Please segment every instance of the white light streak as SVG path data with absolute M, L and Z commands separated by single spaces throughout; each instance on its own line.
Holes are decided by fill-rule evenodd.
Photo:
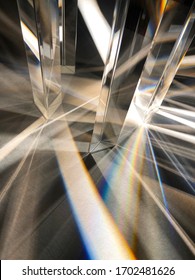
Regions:
M 36 37 L 25 24 L 21 21 L 21 27 L 23 35 L 24 40 L 25 42 L 37 58 L 40 62 L 39 50 L 38 43 L 38 39 Z
M 90 33 L 96 46 L 101 57 L 104 63 L 106 63 L 106 61 L 110 39 L 111 29 L 108 23 L 102 14 L 102 13 L 96 1 L 94 0 L 78 0 L 78 6 L 87 26 Z

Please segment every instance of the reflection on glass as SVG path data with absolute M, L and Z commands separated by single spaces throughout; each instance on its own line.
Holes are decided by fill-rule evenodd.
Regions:
M 68 36 L 65 32 L 64 42 L 70 46 L 69 58 L 75 56 L 74 69 L 70 67 L 69 63 L 66 64 L 66 71 L 62 71 L 62 78 L 63 90 L 65 94 L 63 101 L 63 106 L 65 113 L 67 113 L 73 110 L 76 118 L 77 112 L 82 112 L 82 118 L 85 118 L 86 114 L 90 115 L 90 122 L 86 123 L 85 126 L 88 130 L 87 142 L 88 147 L 86 147 L 88 152 L 92 130 L 94 126 L 97 104 L 99 103 L 98 113 L 100 111 L 100 105 L 103 99 L 106 101 L 107 90 L 109 86 L 102 88 L 105 83 L 110 84 L 109 80 L 114 70 L 114 65 L 117 60 L 117 51 L 119 51 L 120 32 L 122 33 L 119 28 L 120 22 L 125 20 L 125 16 L 121 17 L 122 13 L 128 5 L 128 1 L 106 1 L 86 0 L 78 0 L 73 2 L 64 9 L 70 9 L 70 13 L 68 17 L 65 16 L 65 24 L 64 29 L 66 30 L 68 24 L 72 24 L 72 28 L 75 27 L 75 30 L 72 29 L 67 32 L 73 31 Z M 73 130 L 76 123 L 71 121 L 71 116 L 67 118 L 71 123 Z M 97 113 L 95 129 L 98 127 L 98 123 L 103 121 L 103 119 L 97 121 L 98 115 Z M 105 107 L 101 109 L 102 114 L 104 115 Z M 102 90 L 101 100 L 99 101 L 99 97 Z M 79 128 L 84 127 L 82 123 Z M 65 50 L 67 49 L 65 45 Z
M 75 71 L 76 57 L 77 32 L 77 23 L 78 5 L 77 0 L 61 0 L 62 4 L 60 8 L 61 14 L 61 21 L 60 25 L 61 39 L 60 37 L 61 45 L 61 66 L 62 73 L 70 73 Z
M 115 145 L 122 127 L 138 81 L 146 58 L 150 49 L 154 35 L 157 29 L 163 13 L 166 2 L 164 1 L 149 1 L 151 2 L 130 1 L 130 5 L 126 7 L 127 11 L 127 20 L 126 20 L 118 14 L 119 18 L 123 18 L 125 22 L 123 23 L 125 28 L 121 33 L 121 45 L 118 51 L 118 55 L 115 61 L 115 67 L 111 77 L 109 77 L 111 82 L 104 85 L 105 89 L 107 86 L 107 98 L 106 94 L 102 94 L 100 100 L 100 104 L 102 103 L 106 104 L 106 110 L 102 111 L 97 109 L 97 119 L 99 115 L 103 115 L 101 122 L 96 122 L 94 129 L 94 134 L 92 138 L 92 145 L 97 144 L 101 141 L 101 145 L 97 149 L 102 149 L 102 145 L 104 146 Z M 121 14 L 125 14 L 124 0 L 121 3 Z M 100 127 L 98 133 L 98 127 Z
M 160 106 L 175 76 L 177 70 L 194 37 L 195 31 L 194 5 L 192 5 L 191 9 L 177 2 L 173 1 L 168 1 L 162 20 L 157 33 L 153 41 L 153 45 L 145 63 L 143 71 L 137 87 L 135 93 L 134 101 L 136 106 L 140 109 L 140 114 L 143 114 L 143 118 L 148 119 L 148 114 Z
M 114 82 L 114 78 L 120 49 L 125 23 L 129 5 L 129 1 L 122 1 L 118 0 L 120 1 L 116 1 L 115 7 L 113 13 L 113 22 L 108 49 L 102 80 L 102 86 L 97 109 L 96 117 L 90 148 L 91 151 L 99 144 L 103 137 L 105 127 L 105 119 L 107 112 L 109 104 L 112 85 Z
M 23 37 L 25 44 L 30 77 L 31 81 L 34 100 L 36 105 L 46 118 L 50 118 L 62 102 L 60 70 L 60 61 L 59 30 L 59 14 L 58 1 L 49 1 L 45 0 L 41 1 L 36 0 L 34 1 L 27 1 L 18 0 L 19 13 Z
M 136 85 L 134 96 L 129 109 L 122 129 L 121 136 L 128 131 L 129 127 L 133 128 L 141 124 L 146 121 L 149 122 L 149 116 L 153 109 L 158 109 L 166 95 L 172 83 L 178 68 L 194 37 L 194 3 L 192 6 L 181 4 L 180 2 L 169 0 L 166 5 L 164 12 L 158 26 L 148 53 L 147 58 L 143 67 L 141 75 Z

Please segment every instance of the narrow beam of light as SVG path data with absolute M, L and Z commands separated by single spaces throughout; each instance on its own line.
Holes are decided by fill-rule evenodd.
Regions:
M 34 34 L 32 32 L 23 22 L 22 20 L 21 22 L 21 27 L 23 35 L 24 40 L 26 44 L 27 44 L 30 49 L 34 54 L 39 61 L 40 61 L 38 42 L 38 40 Z
M 168 210 L 168 206 L 164 190 L 161 178 L 159 171 L 158 166 L 154 152 L 150 139 L 150 137 L 149 137 L 147 129 L 146 128 L 146 133 L 150 149 L 152 156 L 152 157 L 154 164 L 157 177 L 161 192 L 163 200 L 165 207 L 166 210 Z
M 181 177 L 182 175 L 182 177 L 185 181 L 190 189 L 191 189 L 193 193 L 195 193 L 195 189 L 193 185 L 191 184 L 187 178 L 190 177 L 187 173 L 187 172 L 184 168 L 180 161 L 175 157 L 174 153 L 170 153 L 170 154 L 164 149 L 159 140 L 158 143 L 158 144 L 163 152 L 165 153 L 169 160 L 178 172 Z M 155 136 L 152 133 L 153 137 Z
M 185 133 L 180 132 L 172 130 L 166 128 L 160 127 L 156 125 L 146 124 L 146 126 L 147 128 L 157 132 L 159 132 L 163 134 L 171 136 L 190 143 L 195 144 L 195 137 L 191 135 L 189 135 Z
M 78 0 L 78 6 L 86 24 L 95 44 L 102 59 L 105 65 L 107 57 L 108 49 L 108 48 L 110 40 L 111 29 L 108 23 L 102 13 L 96 1 L 94 0 L 89 0 L 91 1 L 85 0 Z
M 195 119 L 195 111 L 186 110 L 178 108 L 174 108 L 166 106 L 161 106 L 160 108 L 161 110 L 159 111 L 164 110 L 169 111 L 173 113 L 180 114 L 178 115 L 183 115 L 187 117 L 194 117 Z
M 9 179 L 7 183 L 1 188 L 0 195 L 0 203 L 12 185 L 14 181 L 17 177 L 23 166 L 26 160 L 31 152 L 35 152 L 35 151 L 34 147 L 36 142 L 38 142 L 39 137 L 42 131 L 42 129 L 35 138 L 30 146 L 24 156 L 20 162 L 12 175 Z
M 160 108 L 157 112 L 157 114 L 161 115 L 162 116 L 170 119 L 185 125 L 190 127 L 194 129 L 195 129 L 195 123 L 191 121 L 187 120 L 184 118 L 173 115 L 167 112 L 165 112 L 161 109 Z
M 0 149 L 0 161 L 1 161 L 10 153 L 20 144 L 29 136 L 36 131 L 37 131 L 38 128 L 45 123 L 45 118 L 43 117 L 41 117 L 33 123 L 19 134 L 4 146 Z
M 63 40 L 63 32 L 62 25 L 60 25 L 59 28 L 59 41 L 62 42 Z
M 53 139 L 53 143 L 64 183 L 76 221 L 79 227 L 80 232 L 89 254 L 94 259 L 136 259 L 124 238 L 118 229 L 113 220 L 102 200 L 88 172 L 83 163 L 73 139 L 71 140 L 72 136 L 67 126 L 66 131 L 62 132 L 62 137 L 70 137 L 70 150 L 74 152 L 66 152 L 63 150 L 59 150 L 59 142 L 57 138 Z

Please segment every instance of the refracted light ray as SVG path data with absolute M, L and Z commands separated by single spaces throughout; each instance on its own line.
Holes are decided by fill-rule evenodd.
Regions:
M 91 179 L 82 162 L 75 145 L 74 141 L 70 141 L 71 149 L 72 152 L 66 152 L 58 149 L 58 141 L 54 137 L 53 143 L 56 154 L 63 179 L 64 179 L 65 188 L 68 193 L 69 199 L 83 239 L 89 254 L 91 258 L 100 259 L 135 259 L 134 255 L 123 237 L 113 221 L 102 201 Z M 74 174 L 78 174 L 82 180 L 78 180 L 76 186 L 73 182 L 71 172 L 74 168 Z M 66 132 L 71 139 L 71 135 L 68 126 Z M 94 235 L 94 229 L 96 226 L 96 232 Z M 64 119 L 64 123 L 66 126 L 66 122 Z M 104 247 L 100 246 L 104 243 Z
M 186 176 L 188 175 L 187 172 L 182 165 L 178 159 L 177 161 L 177 158 L 173 155 L 175 154 L 170 153 L 164 149 L 160 143 L 159 141 L 158 144 L 163 152 L 165 153 L 169 160 L 173 165 L 179 173 L 183 178 L 187 184 L 187 186 L 191 189 L 194 194 L 195 194 L 195 186 L 192 185 L 187 178 L 191 176 Z M 151 132 L 150 132 L 154 139 L 155 139 L 155 135 Z M 157 139 L 156 140 L 157 142 Z
M 167 210 L 164 205 L 160 200 L 153 192 L 149 186 L 147 184 L 141 175 L 132 167 L 128 161 L 125 163 L 128 164 L 134 175 L 140 182 L 149 195 L 154 201 L 158 207 L 162 212 L 168 220 L 172 225 L 176 231 L 181 237 L 182 239 L 193 253 L 194 255 L 195 253 L 195 249 L 194 244 L 193 242 L 182 228 L 177 222 L 174 218 Z M 122 153 L 121 155 L 125 161 L 126 159 Z
M 161 190 L 163 201 L 166 209 L 168 212 L 168 206 L 164 190 L 161 178 L 158 167 L 157 161 L 155 155 L 150 139 L 147 129 L 146 130 L 146 134 L 148 141 L 148 142 L 152 156 L 152 157 L 154 164 L 157 177 L 158 182 Z
M 161 110 L 165 110 L 170 112 L 174 114 L 174 113 L 185 117 L 195 117 L 195 111 L 193 111 L 193 107 L 192 109 L 191 107 L 192 111 L 181 109 L 175 108 L 171 108 L 167 106 L 161 106 Z M 157 114 L 159 112 L 158 110 Z M 171 116 L 170 117 L 171 119 Z
M 37 135 L 27 151 L 17 167 L 13 174 L 8 181 L 2 188 L 0 192 L 0 201 L 2 201 L 2 200 L 12 185 L 14 181 L 18 175 L 22 168 L 27 158 L 31 152 L 35 153 L 36 149 L 34 149 L 34 147 L 38 141 L 41 133 L 41 131 L 37 133 L 39 134 Z M 29 167 L 30 169 L 30 164 Z M 32 158 L 33 160 L 33 157 Z
M 111 30 L 109 25 L 105 18 L 101 12 L 97 3 L 95 0 L 91 0 L 90 2 L 87 0 L 78 0 L 78 6 L 81 12 L 86 24 L 93 39 L 97 47 L 103 61 L 105 64 L 109 44 L 110 36 L 110 32 Z M 98 25 L 96 23 L 93 18 L 96 18 Z
M 22 132 L 14 138 L 4 146 L 0 149 L 0 161 L 1 161 L 9 154 L 25 139 L 30 135 L 35 132 L 37 128 L 38 128 L 45 123 L 45 119 L 46 118 L 42 117 L 40 118 L 28 127 Z
M 162 196 L 161 194 L 157 195 L 157 186 L 156 177 L 154 176 L 155 179 L 150 181 L 151 174 L 155 174 L 155 169 L 153 164 L 149 163 L 147 157 L 147 163 L 152 169 L 152 173 L 146 173 L 146 168 L 143 163 L 143 173 L 137 173 L 138 176 L 135 175 L 136 167 L 135 162 L 131 161 L 126 162 L 127 158 L 127 154 L 131 155 L 134 136 L 132 139 L 132 146 L 128 145 L 129 150 L 124 147 L 120 148 L 115 148 L 107 153 L 102 151 L 98 157 L 98 153 L 94 153 L 93 157 L 96 161 L 97 167 L 94 166 L 94 173 L 96 173 L 97 168 L 100 169 L 105 179 L 103 179 L 98 183 L 99 189 L 109 210 L 112 214 L 119 227 L 123 232 L 134 251 L 139 257 L 139 249 L 144 254 L 146 244 L 139 242 L 143 239 L 138 232 L 144 233 L 144 236 L 150 236 L 147 240 L 147 245 L 151 248 L 150 240 L 156 244 L 162 239 L 162 232 L 158 232 L 157 224 L 155 227 L 155 231 L 152 230 L 152 220 L 150 220 L 150 229 L 148 234 L 148 227 L 144 228 L 144 224 L 147 223 L 147 209 L 143 209 L 144 199 L 144 191 L 141 186 L 143 181 L 151 193 L 155 200 L 155 201 L 159 199 L 157 206 L 160 201 L 166 212 L 166 216 L 169 213 L 163 205 Z M 173 243 L 173 232 L 166 231 L 166 236 L 171 237 L 163 241 L 164 250 L 168 246 L 169 242 Z M 132 152 L 134 153 L 134 151 L 139 159 L 138 152 L 140 156 L 140 160 L 136 160 L 138 164 L 141 160 L 143 162 L 146 160 L 141 155 L 137 149 Z M 138 181 L 141 189 L 140 193 L 136 193 L 136 183 Z M 152 259 L 155 250 L 155 246 L 151 251 L 147 252 Z M 189 239 L 186 235 L 185 231 L 181 228 L 181 236 L 185 236 Z M 128 177 L 133 179 L 131 187 L 130 187 Z M 155 213 L 155 207 L 152 205 L 153 213 Z M 190 242 L 190 248 L 193 248 L 193 243 Z M 159 221 L 161 224 L 163 221 L 162 216 Z M 156 212 L 155 217 L 159 216 Z M 103 158 L 101 154 L 105 154 Z M 129 159 L 133 159 L 130 155 Z M 148 204 L 152 204 L 149 200 Z M 97 160 L 99 156 L 100 160 Z M 135 169 L 131 166 L 135 166 Z M 137 165 L 137 166 L 139 170 L 139 165 Z M 127 204 L 124 204 L 126 200 Z M 156 239 L 157 236 L 158 242 Z M 129 139 L 128 143 L 130 143 Z M 161 211 L 158 207 L 159 211 Z
M 118 166 L 115 167 L 121 166 L 119 170 L 111 171 L 112 177 L 108 182 L 110 186 L 115 185 L 115 191 L 112 186 L 110 194 L 115 196 L 119 205 L 119 209 L 115 209 L 118 218 L 118 222 L 122 228 L 125 232 L 127 234 L 125 222 L 129 219 L 131 219 L 132 229 L 132 235 L 130 243 L 133 249 L 135 250 L 137 246 L 137 236 L 136 234 L 138 230 L 138 219 L 140 210 L 139 209 L 140 205 L 141 193 L 141 188 L 140 183 L 135 177 L 131 171 L 129 171 L 125 163 L 119 157 L 117 161 L 118 161 Z M 140 173 L 142 173 L 143 165 L 144 164 L 143 157 L 144 151 L 145 153 L 144 138 L 143 127 L 136 129 L 129 140 L 126 144 L 126 152 L 125 156 L 132 166 Z M 125 180 L 127 180 L 127 186 L 125 183 L 123 190 L 122 188 L 120 192 L 116 183 L 114 184 L 115 180 L 117 183 L 117 178 L 120 178 L 121 176 L 125 176 Z M 120 213 L 120 212 L 124 206 L 125 211 L 124 211 L 126 219 L 124 219 Z M 129 214 L 131 216 L 128 218 Z M 121 220 L 124 222 L 119 222 Z M 116 173 L 116 176 L 113 174 Z
M 186 134 L 187 133 L 184 133 L 172 130 L 166 128 L 160 127 L 156 125 L 147 124 L 147 128 L 153 130 L 157 132 L 163 133 L 163 134 L 171 136 L 175 138 L 180 139 L 187 142 L 194 144 L 195 144 L 195 141 L 194 136 Z
M 98 183 L 98 188 L 101 195 L 104 201 L 115 221 L 115 222 L 127 240 L 136 255 L 137 242 L 136 242 L 138 227 L 137 219 L 139 215 L 140 193 L 140 189 L 139 185 L 130 171 L 129 173 L 129 167 L 127 168 L 126 164 L 122 161 L 120 156 L 118 156 L 118 149 L 114 148 L 107 153 L 102 158 L 96 162 L 97 166 L 94 166 L 94 170 L 89 171 L 96 173 L 96 168 L 100 169 L 103 175 L 103 176 Z M 133 149 L 132 153 L 127 149 L 127 155 L 132 158 L 132 162 L 138 169 L 143 167 L 139 166 L 140 161 L 135 158 L 137 154 L 139 149 L 141 141 L 141 132 L 135 142 L 134 140 L 135 138 L 129 141 L 129 146 Z M 94 153 L 93 156 L 94 160 L 96 160 L 96 155 L 98 158 L 98 154 Z
M 185 56 L 181 62 L 180 67 L 180 69 L 189 68 L 187 67 L 193 68 L 195 63 L 195 55 L 188 55 L 190 56 Z M 193 71 L 191 74 L 193 75 Z
M 114 77 L 118 78 L 119 77 L 124 73 L 138 64 L 142 59 L 147 57 L 149 51 L 151 46 L 149 43 L 148 45 L 147 45 L 136 53 L 135 55 L 131 57 L 119 67 L 116 71 L 116 76 Z
M 100 191 L 103 197 L 105 202 L 118 225 L 127 238 L 132 248 L 136 251 L 136 247 L 141 246 L 137 244 L 137 235 L 140 229 L 140 216 L 144 215 L 143 210 L 143 193 L 142 184 L 139 178 L 145 177 L 146 168 L 145 163 L 145 145 L 147 144 L 145 140 L 145 128 L 142 127 L 132 132 L 131 136 L 126 142 L 123 146 L 114 149 L 105 155 L 103 159 L 97 162 L 98 168 L 100 168 L 103 174 L 104 178 L 99 184 Z M 151 160 L 153 164 L 149 163 L 152 169 L 152 174 L 157 174 L 156 170 L 154 166 L 154 160 L 150 152 Z M 165 197 L 164 190 L 161 182 L 161 197 Z M 164 206 L 168 214 L 167 203 L 164 199 Z M 153 175 L 155 179 L 155 190 L 157 183 L 156 182 L 159 178 Z M 140 175 L 135 177 L 135 172 Z M 154 196 L 156 196 L 156 191 L 154 191 Z M 148 184 L 148 188 L 150 188 L 150 184 Z M 94 159 L 96 154 L 93 154 Z
M 14 246 L 11 251 L 7 252 L 6 251 L 9 246 L 8 244 L 10 243 L 14 235 L 14 233 L 16 229 L 19 218 L 21 215 L 23 211 L 22 207 L 25 200 L 26 194 L 28 191 L 29 185 L 28 187 L 28 182 L 30 178 L 29 175 L 34 155 L 36 153 L 36 149 L 41 136 L 41 130 L 36 136 L 32 143 L 32 144 L 22 160 L 16 169 L 13 175 L 3 190 L 0 197 L 1 204 L 4 197 L 8 192 L 12 186 L 14 181 L 17 177 L 17 175 L 21 172 L 25 162 L 28 166 L 28 167 L 27 171 L 22 180 L 21 183 L 23 186 L 23 191 L 21 196 L 18 200 L 18 203 L 16 208 L 14 203 L 9 210 L 9 212 L 5 213 L 5 217 L 7 217 L 8 221 L 11 214 L 12 218 L 12 227 L 11 229 L 5 225 L 4 230 L 1 235 L 5 237 L 3 241 L 3 245 L 1 254 L 4 255 L 8 255 L 8 258 L 12 256 L 12 253 L 17 245 L 17 244 L 21 242 L 20 238 L 14 245 Z M 27 159 L 29 155 L 31 157 L 30 162 L 26 162 Z M 30 154 L 32 151 L 31 155 Z M 22 236 L 21 239 L 23 238 Z
M 170 119 L 171 120 L 175 121 L 182 124 L 190 127 L 194 129 L 195 127 L 195 123 L 192 121 L 190 121 L 185 118 L 180 117 L 170 113 L 166 112 L 162 109 L 160 109 L 157 111 L 157 115 L 158 114 Z M 189 114 L 188 115 L 189 117 Z
M 80 108 L 84 107 L 85 105 L 90 103 L 97 99 L 97 97 L 92 98 L 92 99 L 87 101 L 71 110 L 66 113 L 62 114 L 51 120 L 50 120 L 47 122 L 44 117 L 41 117 L 38 119 L 23 131 L 14 138 L 4 146 L 0 149 L 0 161 L 2 160 L 15 149 L 16 149 L 19 144 L 32 134 L 55 122 L 76 111 Z
M 21 21 L 21 28 L 24 35 L 24 38 L 25 42 L 32 51 L 38 60 L 40 61 L 39 52 L 39 47 L 37 39 L 35 36 L 27 26 Z

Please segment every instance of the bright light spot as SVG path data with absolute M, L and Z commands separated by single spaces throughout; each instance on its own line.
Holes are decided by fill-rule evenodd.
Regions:
M 36 37 L 25 24 L 21 21 L 21 27 L 23 35 L 24 40 L 25 42 L 37 58 L 39 61 L 40 59 L 39 54 L 38 39 Z
M 162 0 L 160 6 L 160 14 L 162 15 L 164 12 L 165 6 L 166 8 L 167 0 Z
M 59 27 L 59 39 L 61 43 L 63 40 L 63 30 L 61 24 Z
M 134 124 L 138 126 L 144 126 L 143 118 L 138 111 L 136 106 L 135 106 L 134 102 L 131 102 L 131 104 L 126 117 L 125 123 L 126 125 L 126 121 L 128 123 Z

